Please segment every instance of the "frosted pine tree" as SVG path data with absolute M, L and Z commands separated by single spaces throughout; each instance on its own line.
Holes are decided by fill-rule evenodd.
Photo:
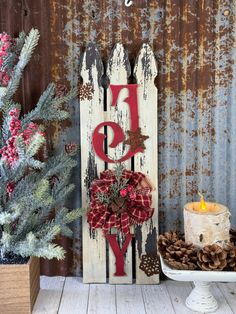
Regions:
M 56 96 L 55 84 L 50 84 L 40 98 L 34 110 L 26 114 L 22 112 L 21 105 L 13 101 L 13 96 L 18 88 L 23 71 L 30 59 L 39 39 L 39 31 L 33 28 L 28 35 L 21 33 L 16 40 L 5 33 L 0 34 L 0 105 L 1 119 L 0 142 L 0 263 L 8 262 L 11 258 L 13 263 L 15 257 L 26 257 L 33 256 L 62 259 L 64 255 L 63 248 L 53 243 L 56 236 L 60 234 L 71 236 L 72 232 L 68 225 L 82 213 L 82 209 L 69 210 L 63 205 L 67 196 L 73 189 L 74 185 L 70 183 L 70 174 L 76 163 L 71 154 L 65 153 L 50 158 L 45 161 L 40 160 L 39 155 L 40 150 L 45 146 L 46 138 L 44 125 L 48 125 L 49 122 L 67 119 L 69 115 L 61 106 L 77 95 L 74 90 L 63 96 Z

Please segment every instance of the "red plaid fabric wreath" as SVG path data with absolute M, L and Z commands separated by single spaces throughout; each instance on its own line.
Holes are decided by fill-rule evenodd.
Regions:
M 110 203 L 105 203 L 99 199 L 98 195 L 102 194 L 108 197 L 111 195 L 114 184 L 117 184 L 117 178 L 112 170 L 105 170 L 100 175 L 100 179 L 94 180 L 91 185 L 91 200 L 90 207 L 91 209 L 88 214 L 88 222 L 92 229 L 101 228 L 106 235 L 110 228 L 118 228 L 123 234 L 130 234 L 130 226 L 134 224 L 140 224 L 152 217 L 154 209 L 151 207 L 152 201 L 152 197 L 151 193 L 152 187 L 146 183 L 148 182 L 145 175 L 139 172 L 135 172 L 127 170 L 122 170 L 121 180 L 125 180 L 127 186 L 119 191 L 119 196 L 111 201 Z

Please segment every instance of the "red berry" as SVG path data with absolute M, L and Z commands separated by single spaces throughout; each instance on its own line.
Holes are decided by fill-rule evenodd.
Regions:
M 129 196 L 131 200 L 134 200 L 136 198 L 136 194 L 137 193 L 133 192 L 132 193 L 131 192 Z
M 125 197 L 126 196 L 128 192 L 127 193 L 127 189 L 121 189 L 120 191 L 120 195 L 121 197 Z

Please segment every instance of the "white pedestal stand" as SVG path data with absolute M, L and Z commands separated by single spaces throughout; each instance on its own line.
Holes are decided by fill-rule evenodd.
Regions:
M 192 291 L 188 297 L 185 302 L 186 306 L 192 310 L 197 311 L 204 313 L 213 312 L 217 310 L 218 309 L 218 305 L 216 300 L 210 291 L 210 283 L 206 282 L 194 282 L 195 286 L 195 287 Z
M 195 271 L 187 270 L 175 270 L 166 265 L 161 257 L 161 261 L 162 269 L 164 274 L 171 279 L 178 281 L 193 281 L 195 286 L 191 293 L 187 298 L 185 303 L 188 308 L 194 311 L 205 313 L 214 312 L 218 309 L 218 305 L 217 301 L 212 294 L 210 290 L 210 282 L 236 282 L 236 272 L 224 271 L 203 271 L 199 270 Z

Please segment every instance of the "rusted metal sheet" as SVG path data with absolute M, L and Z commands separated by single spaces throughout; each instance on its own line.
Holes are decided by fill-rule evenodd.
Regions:
M 33 107 L 37 97 L 50 79 L 68 86 L 78 85 L 81 53 L 89 42 L 98 43 L 104 62 L 117 41 L 123 43 L 128 52 L 132 64 L 142 43 L 148 43 L 153 49 L 157 58 L 159 75 L 157 81 L 159 92 L 158 111 L 159 119 L 159 206 L 161 231 L 181 227 L 183 222 L 182 211 L 184 203 L 196 198 L 198 190 L 202 191 L 209 200 L 214 200 L 225 204 L 232 210 L 232 226 L 236 227 L 236 141 L 236 111 L 235 107 L 236 93 L 236 43 L 236 5 L 234 0 L 185 0 L 134 0 L 130 7 L 126 7 L 123 0 L 42 0 L 38 1 L 28 0 L 0 0 L 0 30 L 16 33 L 22 29 L 28 30 L 32 26 L 38 27 L 41 32 L 40 45 L 23 81 L 24 92 L 18 94 L 24 101 L 26 110 Z M 52 145 L 60 151 L 66 142 L 79 142 L 79 104 L 75 100 L 70 106 L 73 118 L 71 123 L 56 125 L 50 132 Z M 79 223 L 75 225 L 76 232 L 74 244 L 74 273 L 81 273 L 81 229 Z M 79 179 L 75 173 L 74 179 L 78 187 L 70 201 L 71 207 L 80 204 Z M 59 136 L 63 130 L 63 137 Z

